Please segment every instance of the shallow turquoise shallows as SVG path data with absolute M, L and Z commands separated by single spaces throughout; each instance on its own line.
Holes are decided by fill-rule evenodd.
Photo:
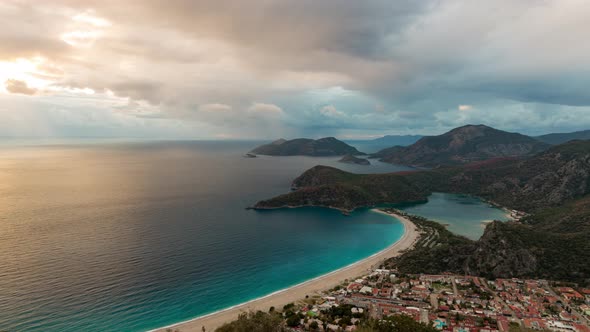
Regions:
M 472 196 L 466 195 L 443 193 L 433 193 L 425 204 L 403 204 L 396 206 L 408 213 L 418 215 L 441 223 L 447 225 L 449 230 L 457 234 L 476 240 L 480 238 L 483 233 L 488 222 L 495 220 L 506 221 L 510 219 L 506 211 L 491 206 L 483 202 L 478 198 Z
M 292 179 L 306 169 L 318 164 L 336 166 L 352 172 L 392 172 L 406 168 L 376 162 L 371 167 L 337 164 L 337 158 L 275 157 L 243 158 L 242 154 L 259 142 L 194 142 L 120 143 L 18 147 L 8 144 L 0 145 L 0 331 L 142 331 L 189 319 L 259 297 L 350 264 L 383 249 L 401 237 L 404 228 L 394 218 L 364 210 L 345 216 L 336 211 L 319 208 L 309 208 L 260 212 L 244 209 L 257 201 L 288 191 Z M 485 219 L 498 211 L 485 206 L 478 216 Z

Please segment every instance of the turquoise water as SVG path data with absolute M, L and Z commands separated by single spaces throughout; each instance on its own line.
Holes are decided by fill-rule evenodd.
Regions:
M 448 229 L 453 232 L 475 240 L 479 239 L 484 232 L 486 221 L 495 220 L 507 221 L 509 218 L 506 213 L 501 209 L 493 207 L 477 198 L 472 196 L 443 193 L 434 193 L 428 198 L 428 202 L 423 204 L 406 204 L 397 206 L 401 209 L 411 214 L 418 215 L 448 225 Z
M 388 246 L 402 236 L 402 225 L 393 218 L 363 210 L 346 217 L 330 209 L 308 208 L 257 212 L 244 209 L 259 200 L 288 191 L 292 179 L 307 169 L 318 164 L 331 165 L 355 172 L 389 172 L 408 169 L 377 162 L 370 167 L 337 163 L 337 158 L 279 157 L 242 158 L 242 154 L 258 143 L 251 142 L 196 142 L 118 143 L 103 144 L 99 142 L 91 145 L 65 145 L 18 147 L 6 143 L 0 149 L 0 331 L 141 331 L 167 325 L 202 315 L 262 296 L 355 262 Z M 458 204 L 448 205 L 446 216 L 464 216 Z M 484 209 L 479 212 L 487 219 L 492 210 Z
M 24 147 L 4 146 L 0 151 L 0 331 L 140 331 L 163 326 L 212 312 L 273 292 L 355 262 L 388 246 L 402 235 L 402 226 L 394 218 L 362 210 L 347 217 L 333 210 L 317 208 L 258 212 L 244 209 L 258 200 L 288 191 L 292 179 L 306 169 L 320 163 L 342 167 L 352 171 L 394 171 L 402 168 L 386 164 L 364 167 L 336 163 L 337 158 L 265 157 L 250 159 L 241 156 L 256 143 L 208 142 L 168 142 L 158 143 L 67 145 Z

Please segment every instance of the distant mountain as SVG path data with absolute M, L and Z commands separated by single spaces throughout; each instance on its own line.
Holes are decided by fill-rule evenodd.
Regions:
M 250 153 L 263 155 L 280 156 L 292 156 L 296 155 L 315 156 L 331 156 L 354 155 L 360 155 L 364 154 L 355 148 L 333 137 L 327 137 L 315 140 L 303 138 L 290 140 L 280 139 L 268 144 L 260 146 L 251 151 Z
M 583 130 L 585 131 L 580 131 L 568 133 L 555 133 L 543 135 L 534 138 L 545 143 L 555 145 L 564 143 L 573 140 L 590 140 L 590 130 Z
M 353 155 L 348 154 L 348 155 L 343 156 L 338 162 L 351 164 L 366 165 L 370 165 L 370 161 L 364 158 L 359 158 Z
M 371 140 L 372 143 L 376 145 L 389 146 L 407 146 L 415 143 L 423 137 L 422 135 L 385 135 L 385 136 Z
M 356 147 L 361 150 L 365 152 L 373 153 L 392 146 L 407 146 L 413 144 L 424 136 L 418 135 L 387 135 L 376 139 L 366 140 L 345 140 L 346 143 Z
M 407 149 L 403 146 L 394 146 L 386 148 L 385 148 L 375 153 L 369 155 L 370 158 L 379 158 L 383 161 L 385 161 L 389 158 L 396 155 L 400 155 L 404 153 Z
M 427 136 L 422 138 L 415 143 L 407 147 L 394 147 L 382 150 L 372 155 L 385 162 L 420 167 L 433 167 L 457 165 L 501 157 L 519 157 L 531 155 L 547 149 L 549 145 L 525 135 L 498 130 L 484 125 L 465 125 L 438 136 Z
M 352 174 L 329 166 L 316 166 L 306 171 L 293 181 L 292 187 L 297 190 L 268 200 L 259 202 L 256 207 L 267 208 L 306 205 L 328 206 L 348 211 L 361 207 L 374 206 L 379 204 L 424 201 L 433 192 L 444 192 L 470 194 L 495 202 L 504 206 L 528 212 L 532 212 L 542 208 L 558 206 L 573 199 L 590 194 L 590 141 L 572 141 L 549 149 L 537 155 L 521 159 L 501 158 L 462 166 L 415 171 L 381 174 Z

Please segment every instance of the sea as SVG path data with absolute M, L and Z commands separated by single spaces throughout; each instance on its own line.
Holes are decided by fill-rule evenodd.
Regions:
M 247 141 L 101 141 L 34 143 L 13 141 L 0 144 L 0 331 L 56 331 L 65 332 L 146 331 L 211 313 L 297 284 L 353 263 L 386 248 L 402 236 L 404 227 L 395 218 L 361 209 L 346 217 L 337 211 L 323 208 L 308 208 L 256 211 L 245 209 L 259 200 L 288 192 L 291 181 L 303 171 L 318 164 L 332 166 L 355 173 L 379 173 L 401 171 L 409 168 L 372 161 L 372 166 L 341 164 L 336 157 L 272 157 L 244 158 L 243 154 L 260 143 Z M 410 212 L 430 217 L 449 225 L 449 229 L 472 238 L 478 238 L 483 232 L 482 221 L 501 218 L 505 213 L 473 197 L 437 193 L 425 204 L 400 206 Z

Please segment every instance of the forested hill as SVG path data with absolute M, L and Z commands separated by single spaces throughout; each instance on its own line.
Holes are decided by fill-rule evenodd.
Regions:
M 429 194 L 435 191 L 472 194 L 495 202 L 504 206 L 529 212 L 545 206 L 556 206 L 570 200 L 590 193 L 590 141 L 573 141 L 552 148 L 533 157 L 525 159 L 502 158 L 463 166 L 420 171 L 383 174 L 352 174 L 332 167 L 318 166 L 311 168 L 293 181 L 294 192 L 256 203 L 255 208 L 276 208 L 308 205 L 325 206 L 346 210 L 386 203 L 395 203 L 426 200 Z
M 332 207 L 348 211 L 359 207 L 390 203 L 426 200 L 429 194 L 434 191 L 471 194 L 490 200 L 507 207 L 524 211 L 530 214 L 519 222 L 494 222 L 487 226 L 484 234 L 479 241 L 473 241 L 454 235 L 442 228 L 437 233 L 441 237 L 437 246 L 417 249 L 402 256 L 396 263 L 404 272 L 425 273 L 438 273 L 448 271 L 484 275 L 488 277 L 503 277 L 520 276 L 567 280 L 586 283 L 590 280 L 590 195 L 590 141 L 573 141 L 555 147 L 527 159 L 502 158 L 463 166 L 422 171 L 367 175 L 353 174 L 325 166 L 317 166 L 305 172 L 293 181 L 293 192 L 256 203 L 255 208 L 262 209 L 311 205 Z M 443 227 L 433 222 L 430 227 Z
M 427 136 L 422 138 L 415 143 L 406 147 L 396 146 L 384 149 L 371 156 L 385 162 L 420 167 L 434 167 L 458 165 L 501 157 L 518 157 L 529 156 L 547 149 L 549 145 L 526 135 L 498 130 L 484 125 L 468 125 L 456 128 L 444 134 L 436 136 Z
M 568 133 L 555 133 L 543 135 L 534 138 L 545 143 L 555 145 L 564 143 L 573 140 L 586 140 L 590 139 L 590 130 L 582 130 L 584 131 L 579 131 Z
M 355 155 L 359 155 L 363 154 L 353 147 L 333 137 L 324 137 L 316 140 L 304 138 L 290 140 L 280 139 L 268 144 L 260 146 L 252 150 L 251 153 L 256 154 L 278 156 L 292 156 L 296 155 L 317 156 L 332 156 Z
M 392 259 L 386 264 L 396 267 L 402 273 L 436 273 L 450 272 L 484 276 L 488 278 L 508 278 L 512 277 L 539 278 L 576 282 L 585 285 L 590 284 L 590 222 L 590 194 L 567 203 L 560 207 L 545 208 L 517 222 L 493 222 L 487 226 L 483 236 L 477 242 L 472 240 L 453 234 L 440 224 L 417 217 L 410 217 L 426 234 L 423 243 L 418 243 L 414 249 L 397 258 Z

